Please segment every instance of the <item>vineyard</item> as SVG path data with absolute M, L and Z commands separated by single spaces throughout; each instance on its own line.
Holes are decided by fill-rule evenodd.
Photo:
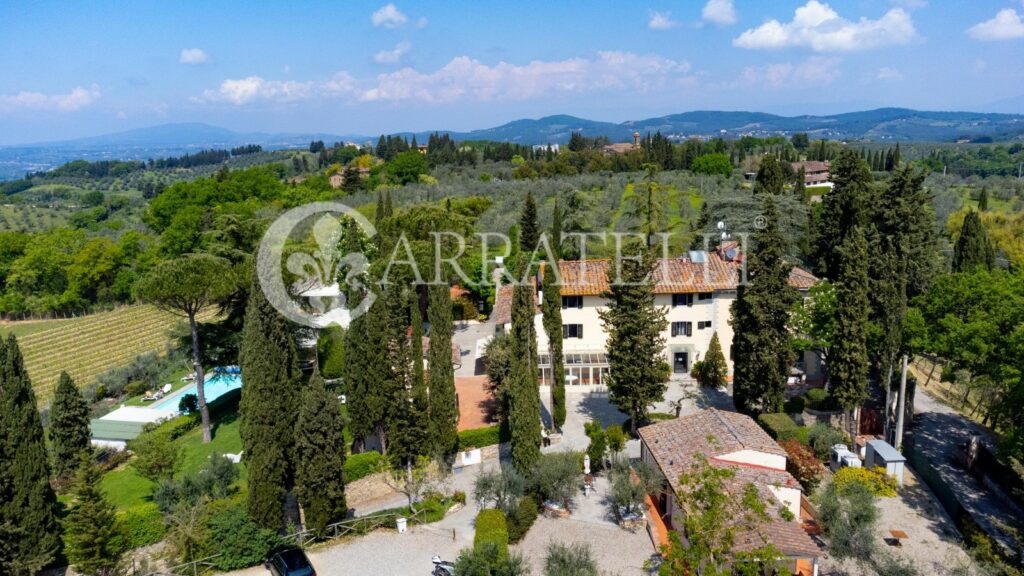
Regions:
M 164 352 L 171 341 L 173 328 L 183 319 L 151 306 L 136 305 L 123 307 L 109 312 L 99 313 L 61 322 L 58 327 L 36 332 L 19 339 L 19 344 L 40 405 L 49 404 L 61 370 L 67 371 L 81 388 L 91 384 L 99 374 L 130 362 L 135 356 L 149 352 Z

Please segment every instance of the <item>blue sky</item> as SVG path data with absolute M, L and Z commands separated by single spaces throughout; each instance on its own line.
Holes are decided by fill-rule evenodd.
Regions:
M 409 2 L 74 2 L 4 0 L 0 6 L 0 144 L 11 144 L 92 135 L 170 122 L 201 121 L 243 131 L 321 132 L 343 134 L 436 129 L 466 130 L 497 125 L 517 118 L 566 113 L 600 120 L 621 121 L 697 109 L 754 110 L 787 114 L 840 112 L 882 106 L 1024 112 L 1024 0 L 715 0 L 628 2 L 617 1 Z

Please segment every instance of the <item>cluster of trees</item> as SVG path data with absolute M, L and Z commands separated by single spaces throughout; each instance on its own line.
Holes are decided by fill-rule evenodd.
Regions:
M 955 146 L 934 148 L 918 161 L 932 172 L 949 173 L 964 176 L 974 175 L 983 177 L 996 175 L 1005 176 L 1017 176 L 1021 162 L 1024 162 L 1024 145 L 1018 142 L 1011 144 Z
M 862 148 L 860 152 L 861 157 L 867 162 L 872 171 L 879 172 L 883 171 L 892 172 L 900 166 L 901 162 L 901 154 L 899 142 L 894 147 L 883 149 L 870 150 Z

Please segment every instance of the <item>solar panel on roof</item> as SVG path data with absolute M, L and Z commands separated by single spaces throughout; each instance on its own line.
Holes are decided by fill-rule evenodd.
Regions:
M 708 253 L 705 251 L 689 251 L 689 257 L 691 262 L 698 263 L 706 263 L 708 260 Z

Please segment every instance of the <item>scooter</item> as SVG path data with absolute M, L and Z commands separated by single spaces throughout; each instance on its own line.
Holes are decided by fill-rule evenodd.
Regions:
M 452 562 L 444 561 L 437 555 L 434 555 L 431 560 L 435 567 L 430 576 L 454 576 L 455 572 L 455 567 Z

